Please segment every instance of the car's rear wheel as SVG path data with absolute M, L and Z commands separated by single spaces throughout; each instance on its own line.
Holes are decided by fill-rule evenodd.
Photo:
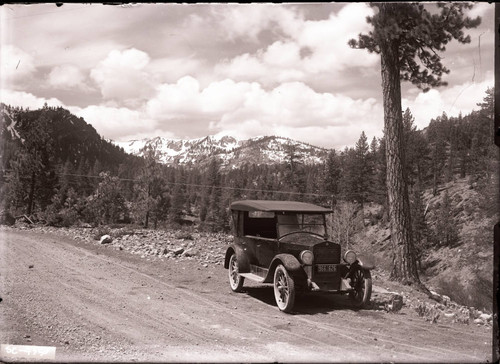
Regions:
M 236 254 L 233 253 L 230 258 L 229 265 L 229 281 L 232 291 L 237 292 L 241 292 L 244 282 L 244 277 L 242 277 L 239 273 L 237 258 L 236 259 Z
M 361 267 L 357 267 L 351 276 L 351 285 L 353 289 L 349 294 L 349 298 L 351 299 L 354 305 L 359 308 L 365 307 L 369 304 L 371 296 L 372 287 L 372 283 L 370 271 L 362 269 Z
M 293 308 L 295 300 L 295 284 L 293 279 L 288 273 L 286 269 L 283 265 L 278 265 L 275 271 L 274 276 L 274 293 L 276 302 L 279 309 L 284 312 L 291 312 Z

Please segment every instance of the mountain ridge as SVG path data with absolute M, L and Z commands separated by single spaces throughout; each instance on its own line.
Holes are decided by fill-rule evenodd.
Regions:
M 244 163 L 267 164 L 279 164 L 291 159 L 307 164 L 314 164 L 321 163 L 330 151 L 325 148 L 319 147 L 303 142 L 279 136 L 262 136 L 246 139 L 237 139 L 229 135 L 219 136 L 210 135 L 204 137 L 192 139 L 172 139 L 160 137 L 147 138 L 122 142 L 110 141 L 114 144 L 124 149 L 127 153 L 138 156 L 144 156 L 145 148 L 151 147 L 158 152 L 159 159 L 163 164 L 184 165 L 194 165 L 199 163 L 203 164 L 214 157 L 220 159 L 225 167 L 231 166 L 236 167 Z

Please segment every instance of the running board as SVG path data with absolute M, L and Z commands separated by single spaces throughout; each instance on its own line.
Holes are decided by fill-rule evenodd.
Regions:
M 240 273 L 240 276 L 244 277 L 257 282 L 261 283 L 264 281 L 264 277 L 262 277 L 256 274 L 252 273 Z

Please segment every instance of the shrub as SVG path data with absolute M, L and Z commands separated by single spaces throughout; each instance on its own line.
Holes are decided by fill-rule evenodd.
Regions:
M 462 283 L 456 276 L 449 279 L 442 278 L 438 281 L 437 286 L 440 293 L 448 296 L 455 302 L 461 305 L 474 307 L 483 310 L 491 312 L 493 303 L 493 295 L 492 282 L 481 276 L 477 275 L 472 277 L 467 284 Z
M 425 318 L 426 321 L 430 321 L 432 323 L 437 323 L 438 320 L 440 316 L 440 314 L 439 310 L 434 307 L 433 305 L 425 303 L 426 302 L 418 302 L 418 303 L 414 308 L 418 315 L 421 317 Z

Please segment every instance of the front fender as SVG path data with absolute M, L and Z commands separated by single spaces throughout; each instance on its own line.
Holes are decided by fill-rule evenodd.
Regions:
M 249 257 L 244 247 L 236 243 L 233 243 L 227 248 L 225 256 L 224 264 L 224 268 L 229 269 L 229 263 L 230 257 L 235 253 L 238 265 L 238 269 L 239 273 L 250 273 L 250 264 Z
M 370 270 L 375 268 L 376 266 L 374 257 L 369 255 L 363 254 L 358 254 L 357 257 L 358 264 L 365 269 Z
M 307 276 L 302 266 L 296 257 L 290 254 L 279 254 L 274 257 L 271 263 L 266 278 L 264 279 L 264 283 L 269 283 L 273 282 L 274 277 L 274 273 L 278 265 L 281 264 L 283 265 L 291 276 L 297 279 L 307 279 Z

